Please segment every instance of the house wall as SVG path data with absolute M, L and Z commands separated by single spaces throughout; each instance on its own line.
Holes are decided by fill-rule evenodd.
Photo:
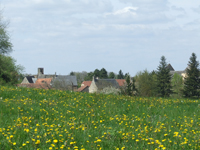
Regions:
M 29 82 L 26 77 L 25 77 L 21 83 L 22 84 L 29 84 Z
M 94 93 L 98 91 L 98 89 L 96 85 L 94 80 L 93 80 L 89 88 L 89 93 Z

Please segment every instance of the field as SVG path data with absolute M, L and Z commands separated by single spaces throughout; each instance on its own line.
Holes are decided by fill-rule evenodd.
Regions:
M 200 100 L 188 99 L 178 99 L 148 98 L 132 97 L 96 94 L 90 94 L 66 91 L 52 90 L 33 89 L 10 87 L 6 87 L 0 86 L 0 150 L 6 150 L 11 149 L 15 150 L 22 149 L 33 150 L 38 149 L 42 150 L 61 149 L 94 150 L 102 149 L 103 150 L 130 150 L 134 149 L 145 150 L 166 149 L 170 150 L 175 149 L 200 149 Z

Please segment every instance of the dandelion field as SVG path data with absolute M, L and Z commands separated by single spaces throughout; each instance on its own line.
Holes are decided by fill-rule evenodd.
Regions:
M 200 149 L 200 100 L 180 99 L 146 98 L 121 96 L 97 94 L 80 93 L 76 92 L 54 90 L 32 89 L 0 86 L 0 150 L 6 150 L 11 149 L 16 150 L 21 149 L 34 150 L 38 149 L 43 150 L 56 149 L 99 150 L 97 149 L 108 150 L 121 150 L 142 149 L 146 150 L 165 149 Z

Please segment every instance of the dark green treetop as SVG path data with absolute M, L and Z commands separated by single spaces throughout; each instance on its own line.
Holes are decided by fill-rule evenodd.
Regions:
M 124 76 L 122 70 L 120 70 L 118 76 L 117 74 L 117 79 L 124 79 Z
M 170 95 L 171 93 L 172 95 L 172 87 L 171 82 L 172 74 L 171 76 L 169 68 L 167 68 L 166 58 L 163 56 L 162 55 L 160 63 L 157 69 L 157 94 L 162 97 L 169 97 Z
M 114 72 L 110 72 L 108 76 L 109 79 L 115 79 L 115 73 Z
M 190 58 L 190 62 L 189 60 L 188 66 L 186 70 L 186 75 L 184 83 L 184 88 L 183 93 L 185 97 L 192 97 L 196 96 L 199 97 L 200 93 L 199 94 L 200 82 L 200 75 L 199 62 L 197 61 L 197 57 L 195 53 L 192 53 L 192 56 Z

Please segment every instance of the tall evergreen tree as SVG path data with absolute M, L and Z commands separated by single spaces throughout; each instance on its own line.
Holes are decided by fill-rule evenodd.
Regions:
M 199 62 L 195 59 L 197 59 L 197 57 L 195 53 L 192 53 L 192 57 L 191 55 L 190 60 L 188 64 L 188 68 L 186 70 L 186 77 L 184 83 L 184 88 L 183 92 L 185 97 L 191 97 L 198 96 L 199 98 L 200 92 L 199 94 L 200 84 L 200 75 Z
M 124 76 L 122 70 L 120 70 L 118 76 L 117 74 L 117 79 L 124 79 Z
M 126 85 L 127 83 L 126 91 L 127 95 L 131 96 L 132 94 L 132 86 L 130 76 L 129 74 L 126 79 Z
M 162 55 L 160 63 L 157 70 L 157 89 L 158 95 L 160 95 L 162 97 L 169 97 L 170 95 L 171 93 L 172 95 L 172 87 L 171 82 L 172 74 L 171 76 L 169 68 L 167 68 L 166 58 L 163 56 Z

